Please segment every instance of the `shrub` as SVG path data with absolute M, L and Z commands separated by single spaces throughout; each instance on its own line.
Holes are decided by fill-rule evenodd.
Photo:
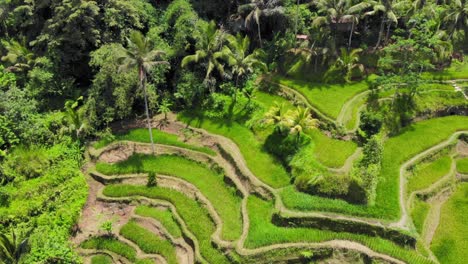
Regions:
M 147 186 L 149 187 L 153 187 L 157 186 L 157 180 L 156 173 L 154 172 L 150 172 L 148 173 L 148 177 Z
M 364 137 L 367 138 L 371 137 L 373 135 L 377 134 L 380 130 L 382 126 L 383 122 L 381 114 L 377 112 L 367 110 L 362 113 L 360 119 L 360 124 L 359 129 L 364 132 Z
M 113 222 L 110 220 L 103 222 L 100 227 L 101 230 L 105 231 L 107 236 L 111 236 L 113 235 L 112 231 L 113 233 Z

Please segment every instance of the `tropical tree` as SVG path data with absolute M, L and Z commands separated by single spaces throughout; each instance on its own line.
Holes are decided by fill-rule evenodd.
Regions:
M 138 31 L 133 31 L 127 40 L 128 46 L 125 50 L 125 55 L 118 59 L 120 66 L 119 71 L 126 71 L 137 68 L 139 77 L 139 84 L 144 94 L 145 110 L 152 149 L 153 154 L 155 151 L 148 105 L 148 94 L 146 88 L 147 74 L 154 66 L 163 64 L 170 65 L 167 61 L 162 60 L 161 57 L 165 54 L 163 51 L 154 49 L 150 40 L 146 37 L 144 37 L 142 33 Z
M 202 23 L 201 29 L 197 32 L 196 36 L 197 41 L 195 54 L 184 57 L 181 64 L 182 67 L 186 67 L 188 64 L 195 63 L 202 63 L 206 67 L 205 82 L 209 79 L 214 69 L 216 69 L 223 77 L 224 73 L 224 68 L 222 64 L 219 60 L 220 57 L 222 57 L 221 49 L 225 39 L 225 33 L 223 29 L 218 29 L 215 22 L 213 21 L 207 23 Z
M 320 57 L 323 63 L 329 54 L 330 50 L 328 47 L 322 47 L 318 46 L 315 40 L 311 43 L 307 40 L 300 43 L 299 47 L 288 50 L 288 52 L 294 54 L 298 59 L 293 65 L 288 72 L 288 74 L 294 73 L 301 69 L 305 65 L 311 64 L 314 60 L 314 72 L 317 71 L 318 62 Z
M 394 4 L 392 0 L 381 0 L 373 4 L 373 10 L 369 11 L 364 14 L 366 16 L 373 16 L 377 14 L 381 14 L 382 18 L 381 19 L 380 28 L 377 42 L 374 49 L 377 49 L 380 45 L 383 35 L 386 24 L 387 28 L 386 41 L 387 41 L 389 37 L 390 28 L 392 24 L 398 24 L 398 18 L 394 10 Z
M 160 104 L 158 106 L 158 113 L 160 113 L 164 115 L 164 120 L 167 121 L 167 114 L 170 113 L 172 104 L 168 98 L 164 98 Z
M 248 36 L 243 37 L 239 34 L 236 36 L 229 35 L 226 37 L 228 41 L 228 45 L 224 47 L 222 51 L 223 57 L 227 62 L 232 69 L 232 72 L 235 77 L 235 84 L 236 90 L 239 86 L 239 80 L 247 74 L 252 73 L 256 70 L 254 69 L 259 69 L 263 71 L 267 71 L 267 66 L 261 59 L 264 55 L 264 51 L 260 49 L 256 49 L 251 53 L 249 53 L 250 44 L 250 40 Z M 234 100 L 235 102 L 237 91 L 233 94 L 235 95 Z
M 355 27 L 358 23 L 361 17 L 361 12 L 372 5 L 370 2 L 366 1 L 359 2 L 355 4 L 352 0 L 339 0 L 335 1 L 323 0 L 315 0 L 314 3 L 318 9 L 321 15 L 316 17 L 313 21 L 312 26 L 315 27 L 319 27 L 325 25 L 332 27 L 334 30 L 334 34 L 335 48 L 336 46 L 336 31 L 343 25 L 349 28 L 350 34 L 349 32 L 348 49 L 351 47 L 352 42 L 352 38 Z M 351 24 L 350 28 L 347 26 Z
M 68 125 L 67 130 L 73 134 L 76 138 L 80 138 L 82 134 L 88 127 L 89 126 L 87 121 L 84 117 L 84 115 L 83 108 L 79 109 L 78 107 L 80 102 L 84 99 L 81 95 L 76 101 L 71 100 L 67 100 L 65 104 L 65 119 Z
M 451 39 L 457 32 L 464 33 L 468 28 L 468 0 L 453 0 L 449 2 L 449 4 L 445 12 L 443 20 L 444 22 L 448 23 L 449 33 Z M 463 33 L 463 37 L 467 37 L 464 35 Z
M 18 238 L 13 230 L 10 238 L 5 233 L 0 233 L 0 262 L 7 264 L 15 264 L 19 262 L 21 258 L 27 251 L 27 247 L 28 239 L 23 239 Z
M 26 71 L 30 69 L 34 63 L 34 54 L 26 47 L 25 40 L 21 42 L 12 39 L 8 41 L 2 40 L 1 42 L 7 52 L 6 55 L 2 56 L 1 59 L 2 61 L 7 62 L 12 65 L 7 70 L 19 72 Z
M 317 119 L 312 118 L 310 109 L 299 106 L 296 110 L 290 112 L 287 118 L 287 122 L 289 129 L 289 133 L 296 136 L 297 143 L 300 140 L 300 136 L 304 133 L 313 129 L 317 127 L 318 121 Z
M 262 120 L 261 121 L 262 125 L 267 126 L 273 126 L 275 129 L 275 131 L 281 134 L 285 133 L 286 130 L 287 132 L 288 124 L 288 118 L 287 114 L 288 110 L 286 104 L 284 103 L 279 103 L 275 101 L 273 106 L 266 112 Z
M 354 49 L 350 51 L 344 48 L 341 48 L 340 56 L 328 71 L 325 75 L 325 79 L 328 80 L 332 79 L 338 76 L 343 77 L 346 82 L 351 82 L 351 80 L 355 71 L 362 73 L 364 72 L 364 65 L 359 63 L 359 55 L 362 51 L 362 49 Z
M 250 3 L 245 4 L 238 7 L 238 12 L 242 17 L 245 13 L 244 24 L 245 28 L 252 31 L 254 25 L 256 25 L 259 42 L 262 48 L 262 43 L 261 28 L 262 18 L 266 18 L 270 17 L 279 16 L 284 14 L 284 8 L 280 4 L 281 0 L 251 0 Z

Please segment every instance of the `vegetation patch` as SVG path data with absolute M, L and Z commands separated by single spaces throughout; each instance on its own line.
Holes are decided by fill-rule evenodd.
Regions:
M 240 208 L 241 198 L 237 194 L 235 188 L 227 186 L 223 180 L 223 174 L 217 173 L 204 165 L 180 156 L 170 155 L 153 156 L 136 154 L 130 157 L 128 160 L 114 164 L 99 163 L 95 166 L 98 171 L 107 175 L 126 174 L 144 172 L 153 172 L 178 177 L 191 183 L 197 187 L 213 205 L 219 214 L 224 223 L 223 230 L 223 237 L 229 240 L 237 238 L 241 234 L 242 224 Z M 218 198 L 223 196 L 223 200 Z
M 440 222 L 433 239 L 431 246 L 431 248 L 441 263 L 449 263 L 460 264 L 465 262 L 468 250 L 468 244 L 466 239 L 466 235 L 468 231 L 468 220 L 466 216 L 466 213 L 468 209 L 468 183 L 461 183 L 446 203 L 442 206 Z
M 446 155 L 440 157 L 433 161 L 417 165 L 416 167 L 412 169 L 411 174 L 408 180 L 407 189 L 409 193 L 418 190 L 424 189 L 429 187 L 436 182 L 441 178 L 449 173 L 451 168 L 452 162 L 452 158 Z
M 83 242 L 80 246 L 85 249 L 107 250 L 115 253 L 126 258 L 131 261 L 136 261 L 136 250 L 132 247 L 124 242 L 120 241 L 116 238 L 110 237 L 93 237 Z
M 284 78 L 286 77 L 275 76 L 274 80 L 279 83 L 294 89 L 298 91 L 306 97 L 312 105 L 318 108 L 323 113 L 329 117 L 336 119 L 346 101 L 350 100 L 355 95 L 368 89 L 368 85 L 365 81 L 351 84 L 330 84 L 312 83 L 299 80 Z
M 144 252 L 150 254 L 159 254 L 163 256 L 168 263 L 172 264 L 176 264 L 177 260 L 175 252 L 175 248 L 169 240 L 164 240 L 159 237 L 138 224 L 134 220 L 130 220 L 128 223 L 123 226 L 120 230 L 120 234 L 126 238 L 132 241 Z
M 133 141 L 137 142 L 150 143 L 150 139 L 148 129 L 142 128 L 133 129 L 123 134 L 112 135 L 110 138 L 104 138 L 96 142 L 93 146 L 97 149 L 107 146 L 113 142 L 120 141 Z M 179 147 L 193 150 L 203 152 L 207 154 L 213 155 L 217 154 L 214 151 L 206 147 L 201 147 L 187 144 L 179 140 L 178 136 L 156 129 L 152 129 L 153 138 L 155 143 Z
M 160 222 L 174 238 L 178 238 L 182 236 L 182 232 L 178 224 L 169 209 L 162 209 L 150 207 L 151 206 L 139 205 L 135 210 L 135 214 L 145 217 L 150 217 Z
M 456 165 L 457 167 L 457 171 L 460 173 L 464 174 L 468 174 L 468 158 L 463 158 L 458 160 L 457 161 Z
M 202 205 L 195 201 L 176 191 L 157 187 L 150 187 L 130 185 L 111 185 L 105 187 L 103 194 L 110 197 L 130 197 L 141 196 L 155 199 L 159 199 L 167 201 L 173 204 L 191 232 L 193 232 L 199 243 L 202 256 L 210 263 L 229 263 L 228 259 L 212 245 L 211 236 L 215 230 L 215 225 L 206 209 Z

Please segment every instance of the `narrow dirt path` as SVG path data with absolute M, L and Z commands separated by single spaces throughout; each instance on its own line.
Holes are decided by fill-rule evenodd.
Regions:
M 445 147 L 454 142 L 460 135 L 468 133 L 468 131 L 460 131 L 453 134 L 449 139 L 438 144 L 414 156 L 400 166 L 399 177 L 399 199 L 401 215 L 400 219 L 398 222 L 391 225 L 393 227 L 400 228 L 406 230 L 410 230 L 409 223 L 410 218 L 408 213 L 408 209 L 406 205 L 406 186 L 407 182 L 405 174 L 409 166 L 417 162 L 421 159 L 433 152 L 441 149 Z
M 234 244 L 228 241 L 223 241 L 220 237 L 220 231 L 223 223 L 219 217 L 209 201 L 201 195 L 196 194 L 214 216 L 215 223 L 217 227 L 212 239 L 218 241 L 221 246 L 229 248 L 235 246 L 237 249 L 246 254 L 259 254 L 272 249 L 294 247 L 311 247 L 332 246 L 346 248 L 353 250 L 357 250 L 363 253 L 367 254 L 369 249 L 376 257 L 380 256 L 384 259 L 391 259 L 395 263 L 400 263 L 402 262 L 389 256 L 382 254 L 376 253 L 361 244 L 352 241 L 332 240 L 336 242 L 330 244 L 330 241 L 322 243 L 292 243 L 273 245 L 267 247 L 256 249 L 245 249 L 243 245 L 248 234 L 249 220 L 246 206 L 247 202 L 247 196 L 244 197 L 241 208 L 242 212 L 243 230 L 240 239 Z M 228 153 L 233 158 L 234 164 L 227 161 L 219 155 L 215 158 L 216 163 L 220 164 L 224 163 L 231 164 L 230 173 L 228 174 L 233 174 L 232 178 L 241 182 L 238 172 L 241 172 L 251 185 L 271 193 L 276 200 L 275 207 L 281 211 L 285 211 L 289 213 L 299 213 L 299 212 L 288 211 L 282 204 L 277 190 L 274 189 L 262 182 L 252 174 L 248 168 L 244 159 L 235 143 L 228 139 L 218 135 L 211 134 L 204 130 L 194 128 L 194 130 L 210 137 Z M 313 213 L 301 213 L 302 216 L 313 215 L 318 215 L 329 218 L 338 219 L 343 219 L 367 223 L 373 225 L 383 225 L 383 223 L 369 219 L 337 215 L 330 215 L 312 212 Z M 405 168 L 429 153 L 445 146 L 448 142 L 466 131 L 462 131 L 452 135 L 450 139 L 435 146 L 417 155 L 402 165 L 401 169 Z M 238 184 L 239 189 L 243 189 L 243 193 L 249 193 L 248 189 L 245 188 L 245 184 Z M 400 196 L 400 202 L 404 200 L 404 196 Z M 175 116 L 172 116 L 172 122 L 175 122 Z M 399 225 L 401 221 L 396 225 L 400 227 L 405 225 Z M 92 189 L 93 192 L 101 187 Z M 400 180 L 400 189 L 403 183 Z M 400 191 L 404 190 L 404 182 L 403 187 Z M 196 251 L 199 259 L 199 252 Z M 400 179 L 402 175 L 400 169 Z
M 422 235 L 423 240 L 425 244 L 429 246 L 431 243 L 438 226 L 439 226 L 440 219 L 441 209 L 444 203 L 449 199 L 452 192 L 452 188 L 447 188 L 442 190 L 439 194 L 435 196 L 428 201 L 431 205 L 431 207 L 424 223 Z
M 463 89 L 459 86 L 458 85 L 456 81 L 454 80 L 450 81 L 450 82 L 454 88 L 456 92 L 458 92 L 462 93 L 466 100 L 467 99 L 468 101 L 468 96 L 465 92 L 464 89 Z

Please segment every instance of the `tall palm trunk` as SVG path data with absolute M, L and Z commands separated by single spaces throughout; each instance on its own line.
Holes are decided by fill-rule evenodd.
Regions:
M 144 93 L 145 109 L 147 121 L 147 124 L 149 132 L 151 145 L 152 149 L 152 153 L 155 154 L 155 150 L 153 138 L 151 123 L 150 119 L 148 103 L 146 87 L 146 75 L 143 68 L 140 65 L 140 70 L 139 68 L 140 74 L 140 84 L 142 89 Z
M 352 41 L 352 38 L 355 26 L 355 21 L 353 17 L 352 27 L 351 28 L 348 44 L 348 51 L 350 50 Z
M 263 48 L 262 44 L 261 31 L 260 22 L 258 19 L 256 22 L 257 23 L 258 35 L 261 49 L 262 48 Z
M 392 23 L 388 23 L 387 28 L 386 36 L 385 41 L 385 43 L 389 43 L 388 42 L 390 35 L 390 31 Z
M 376 50 L 379 46 L 380 45 L 383 34 L 385 23 L 385 18 L 382 18 L 382 19 L 379 32 L 378 39 L 374 49 Z

